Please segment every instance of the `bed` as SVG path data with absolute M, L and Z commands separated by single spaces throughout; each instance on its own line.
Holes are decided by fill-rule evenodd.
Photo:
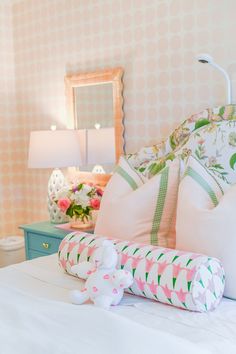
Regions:
M 0 309 L 1 323 L 1 353 L 5 354 L 12 353 L 74 353 L 77 349 L 79 353 L 146 353 L 149 347 L 153 353 L 180 353 L 180 352 L 225 354 L 236 353 L 236 304 L 233 300 L 224 299 L 215 311 L 206 313 L 193 313 L 127 294 L 119 307 L 114 307 L 109 311 L 98 309 L 90 304 L 79 306 L 69 304 L 69 290 L 82 287 L 82 281 L 66 274 L 58 267 L 57 256 L 54 254 L 0 269 L 0 293 L 1 305 Z
M 69 292 L 73 289 L 81 289 L 83 281 L 64 273 L 58 265 L 56 254 L 0 269 L 0 315 L 1 319 L 0 336 L 0 354 L 39 354 L 96 353 L 100 354 L 133 353 L 137 354 L 152 353 L 202 353 L 227 354 L 236 353 L 236 302 L 228 299 L 224 298 L 215 311 L 204 313 L 197 313 L 186 311 L 139 297 L 126 294 L 120 306 L 114 307 L 109 311 L 102 310 L 90 304 L 80 306 L 72 305 L 69 300 Z M 149 148 L 142 149 L 137 153 L 129 156 L 129 161 L 138 172 L 150 177 L 150 173 L 161 166 L 165 165 L 166 161 L 180 154 L 193 154 L 215 174 L 230 183 L 236 183 L 236 177 L 234 169 L 236 161 L 236 135 L 235 131 L 236 121 L 235 106 L 231 105 L 210 110 L 206 110 L 187 119 L 165 142 Z

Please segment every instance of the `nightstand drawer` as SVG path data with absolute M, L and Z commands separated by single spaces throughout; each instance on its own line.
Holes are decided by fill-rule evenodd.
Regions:
M 58 252 L 59 246 L 62 240 L 71 230 L 69 229 L 62 229 L 55 227 L 55 225 L 47 221 L 45 222 L 35 223 L 33 224 L 20 226 L 20 228 L 24 230 L 25 244 L 25 251 L 27 260 L 39 257 L 53 254 Z M 88 233 L 93 233 L 93 230 L 87 230 Z
M 44 236 L 40 234 L 28 232 L 27 234 L 28 244 L 29 249 L 32 250 L 39 252 L 44 252 L 42 253 L 50 254 L 58 252 L 59 244 L 60 246 L 61 239 L 50 237 Z
M 40 257 L 46 256 L 49 254 L 38 252 L 39 251 L 29 250 L 28 253 L 29 259 L 32 259 Z

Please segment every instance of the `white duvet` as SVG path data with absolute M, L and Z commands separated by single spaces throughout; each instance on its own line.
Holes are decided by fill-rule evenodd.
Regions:
M 127 296 L 121 306 L 114 307 L 110 312 L 96 308 L 92 305 L 77 306 L 69 304 L 68 298 L 69 290 L 80 287 L 80 281 L 63 273 L 58 267 L 56 256 L 54 255 L 6 268 L 0 270 L 0 354 L 91 354 L 113 354 L 120 353 L 128 354 L 156 353 L 171 354 L 186 353 L 201 354 L 205 353 L 224 354 L 236 353 L 236 302 L 224 299 L 218 309 L 208 314 L 193 313 L 133 296 Z
M 93 306 L 75 306 L 61 302 L 57 302 L 38 298 L 23 293 L 8 286 L 1 286 L 0 291 L 0 316 L 1 320 L 0 331 L 0 354 L 51 354 L 55 353 L 59 354 L 80 353 L 92 354 L 97 353 L 106 354 L 117 353 L 147 353 L 150 348 L 153 353 L 185 353 L 190 352 L 194 354 L 206 352 L 200 351 L 193 344 L 178 337 L 148 328 L 143 326 L 117 314 L 99 309 Z

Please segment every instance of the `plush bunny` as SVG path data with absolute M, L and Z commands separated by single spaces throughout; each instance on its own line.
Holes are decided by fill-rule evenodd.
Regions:
M 111 241 L 105 240 L 99 248 L 95 251 L 91 257 L 91 262 L 81 262 L 80 264 L 76 265 L 71 268 L 72 273 L 76 274 L 79 278 L 86 279 L 85 286 L 82 291 L 75 290 L 71 292 L 71 302 L 75 304 L 82 304 L 89 299 L 91 299 L 95 305 L 107 309 L 109 309 L 111 305 L 116 305 L 120 303 L 124 293 L 124 289 L 133 284 L 133 278 L 130 272 L 123 270 L 117 270 L 116 268 L 118 257 L 115 247 Z

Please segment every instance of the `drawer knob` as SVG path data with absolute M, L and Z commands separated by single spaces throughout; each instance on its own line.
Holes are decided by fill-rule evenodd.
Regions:
M 49 243 L 44 242 L 42 243 L 43 247 L 43 248 L 48 249 L 49 247 Z

